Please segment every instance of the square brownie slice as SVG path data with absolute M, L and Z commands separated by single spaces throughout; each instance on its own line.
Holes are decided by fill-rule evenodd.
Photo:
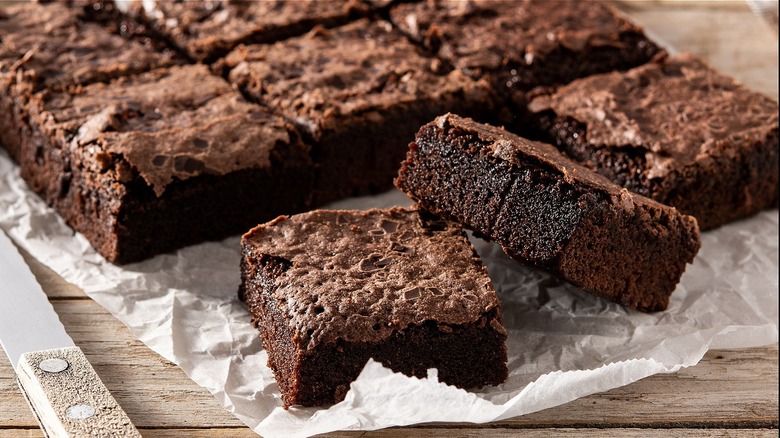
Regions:
M 194 65 L 158 70 L 110 82 L 94 84 L 69 91 L 38 93 L 31 98 L 28 130 L 30 135 L 24 139 L 19 160 L 23 177 L 47 202 L 56 208 L 70 226 L 84 234 L 97 251 L 113 263 L 128 263 L 187 245 L 237 234 L 261 220 L 308 209 L 313 173 L 308 150 L 290 124 L 260 106 L 246 101 L 223 79 L 211 74 L 206 66 Z
M 639 67 L 624 73 L 612 73 L 581 79 L 548 95 L 539 96 L 529 105 L 543 138 L 557 146 L 571 157 L 630 190 L 677 208 L 682 212 L 696 217 L 703 231 L 778 205 L 778 104 L 771 99 L 750 90 L 688 53 Z
M 58 90 L 98 82 L 102 82 L 168 65 L 174 62 L 170 57 L 156 53 L 139 44 L 124 39 L 95 24 L 81 21 L 75 10 L 59 3 L 44 4 L 24 3 L 0 9 L 0 143 L 5 146 L 11 156 L 18 159 L 25 127 L 26 107 L 31 94 L 41 90 Z
M 269 43 L 306 33 L 316 26 L 333 27 L 345 24 L 370 13 L 369 5 L 358 0 L 279 0 L 245 1 L 212 0 L 208 1 L 175 0 L 165 1 L 105 1 L 97 0 L 93 8 L 105 10 L 117 9 L 122 11 L 129 20 L 147 27 L 153 36 L 162 36 L 194 60 L 205 62 L 211 62 L 222 56 L 240 44 Z
M 614 70 L 624 70 L 647 62 L 661 50 L 644 35 L 642 29 L 623 18 L 614 10 L 604 3 L 593 1 L 503 0 L 475 0 L 463 1 L 430 0 L 417 3 L 402 3 L 391 9 L 390 18 L 394 25 L 410 37 L 451 64 L 473 76 L 489 78 L 498 93 L 519 104 L 516 108 L 522 110 L 526 92 L 536 87 L 562 84 L 583 76 Z
M 508 376 L 506 341 L 507 334 L 501 323 L 499 301 L 486 271 L 461 228 L 415 209 L 392 208 L 385 210 L 353 211 L 320 210 L 289 217 L 281 217 L 251 230 L 242 239 L 242 282 L 239 295 L 252 314 L 252 322 L 259 330 L 286 407 L 293 405 L 315 406 L 340 402 L 370 357 L 409 376 L 426 377 L 428 368 L 437 368 L 440 381 L 463 388 L 474 388 L 502 383 Z
M 521 262 L 548 270 L 584 290 L 639 310 L 649 311 L 664 310 L 687 264 L 692 261 L 700 246 L 699 230 L 694 218 L 680 214 L 677 210 L 632 193 L 568 159 L 553 146 L 524 139 L 498 128 L 450 114 L 440 117 L 420 129 L 395 184 L 427 210 L 458 222 L 501 245 L 506 253 Z
M 419 55 L 416 47 L 386 22 L 374 22 L 365 19 L 336 29 L 317 29 L 303 36 L 289 39 L 272 45 L 242 46 L 227 56 L 224 63 L 230 69 L 229 80 L 239 86 L 247 93 L 293 121 L 312 144 L 314 161 L 320 166 L 315 191 L 315 203 L 320 204 L 343 197 L 373 193 L 389 189 L 409 142 L 420 125 L 447 111 L 491 115 L 494 111 L 494 99 L 487 84 L 472 79 L 458 71 L 447 71 L 439 60 Z

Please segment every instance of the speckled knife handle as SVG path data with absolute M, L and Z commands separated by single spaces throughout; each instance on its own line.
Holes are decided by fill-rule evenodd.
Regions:
M 17 371 L 19 384 L 47 437 L 137 437 L 141 436 L 128 417 L 109 392 L 79 347 L 70 347 L 22 354 Z

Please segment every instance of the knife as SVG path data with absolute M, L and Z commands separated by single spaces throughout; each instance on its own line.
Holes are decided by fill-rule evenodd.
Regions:
M 115 436 L 136 437 L 141 436 L 126 414 L 111 395 L 82 352 L 68 335 L 48 299 L 19 252 L 2 230 L 0 230 L 0 342 L 16 372 L 19 385 L 46 436 L 53 437 Z

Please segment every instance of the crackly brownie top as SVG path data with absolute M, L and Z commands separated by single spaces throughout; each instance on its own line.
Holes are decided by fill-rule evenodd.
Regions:
M 206 66 L 194 65 L 158 70 L 131 78 L 125 78 L 106 84 L 95 84 L 82 88 L 75 93 L 50 93 L 37 104 L 49 130 L 61 132 L 69 147 L 85 151 L 96 157 L 98 163 L 111 160 L 101 154 L 117 154 L 131 164 L 159 196 L 174 178 L 181 180 L 203 174 L 225 174 L 242 169 L 268 166 L 272 150 L 279 145 L 292 145 L 302 150 L 292 127 L 279 117 L 270 114 L 260 106 L 247 102 L 222 79 L 211 74 Z
M 319 28 L 305 35 L 280 42 L 273 45 L 240 47 L 226 57 L 225 62 L 231 68 L 230 78 L 270 106 L 281 111 L 306 129 L 315 139 L 325 130 L 339 128 L 344 117 L 363 116 L 374 122 L 381 121 L 383 111 L 395 107 L 412 106 L 420 99 L 436 100 L 459 89 L 465 93 L 486 93 L 481 84 L 456 71 L 448 73 L 440 72 L 441 62 L 419 55 L 415 47 L 402 35 L 384 22 L 374 22 L 364 19 L 343 27 L 332 29 Z
M 632 211 L 637 207 L 671 213 L 674 209 L 640 195 L 632 193 L 593 171 L 569 159 L 552 145 L 523 138 L 508 132 L 503 129 L 486 124 L 478 123 L 471 119 L 451 114 L 446 114 L 438 118 L 430 124 L 451 136 L 474 136 L 480 141 L 473 143 L 479 147 L 472 152 L 504 161 L 514 166 L 521 167 L 529 164 L 543 166 L 560 175 L 563 180 L 570 184 L 580 186 L 603 193 L 610 202 L 617 207 Z
M 528 65 L 561 48 L 573 51 L 581 51 L 588 47 L 611 46 L 622 47 L 621 34 L 625 32 L 642 32 L 639 28 L 618 16 L 605 4 L 589 1 L 506 0 L 430 0 L 419 3 L 401 4 L 391 9 L 391 21 L 404 32 L 434 50 L 438 50 L 441 56 L 463 69 L 494 70 L 510 64 Z
M 282 29 L 294 26 L 309 26 L 309 29 L 318 23 L 325 23 L 344 20 L 353 15 L 365 15 L 368 10 L 367 5 L 358 0 L 279 0 L 245 1 L 141 1 L 137 0 L 129 5 L 129 12 L 142 8 L 146 19 L 154 20 L 163 31 L 193 56 L 199 59 L 209 58 L 219 54 L 219 50 L 230 50 L 238 44 L 250 40 L 269 42 L 276 38 L 275 34 Z M 289 36 L 287 31 L 282 30 L 282 37 Z
M 287 259 L 290 268 L 274 280 L 273 298 L 294 329 L 306 337 L 304 343 L 309 348 L 341 339 L 350 342 L 378 342 L 399 330 L 428 321 L 435 321 L 444 332 L 451 325 L 476 323 L 486 312 L 498 307 L 498 299 L 486 271 L 460 227 L 413 209 L 393 208 L 386 210 L 352 211 L 334 211 L 320 210 L 289 217 L 282 217 L 254 229 L 244 235 L 244 246 L 249 248 L 255 258 L 262 254 Z M 504 331 L 496 321 L 496 330 Z
M 748 89 L 729 77 L 719 73 L 691 54 L 682 54 L 660 62 L 648 64 L 623 73 L 609 73 L 582 79 L 560 89 L 552 95 L 537 97 L 530 105 L 532 111 L 541 112 L 551 110 L 559 117 L 570 117 L 585 125 L 588 144 L 645 150 L 651 169 L 649 177 L 661 177 L 676 168 L 717 155 L 725 154 L 736 145 L 750 145 L 763 140 L 773 131 L 778 131 L 778 104 L 769 98 Z
M 0 70 L 4 72 L 12 70 L 22 70 L 36 82 L 35 89 L 61 89 L 68 86 L 87 84 L 98 81 L 104 81 L 170 64 L 171 58 L 153 52 L 139 44 L 122 38 L 95 24 L 80 21 L 74 9 L 59 3 L 42 4 L 26 3 L 0 10 Z

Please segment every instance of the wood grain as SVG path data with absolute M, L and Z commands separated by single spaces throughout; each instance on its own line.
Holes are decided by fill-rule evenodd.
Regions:
M 17 381 L 26 399 L 33 408 L 37 420 L 50 437 L 71 437 L 118 436 L 133 438 L 141 436 L 120 406 L 104 385 L 78 346 L 26 353 L 22 354 L 19 364 Z M 48 369 L 43 365 L 48 361 L 59 361 L 54 368 Z
M 529 428 L 538 427 L 583 427 L 625 425 L 637 427 L 778 427 L 778 347 L 773 346 L 743 350 L 726 350 L 709 352 L 700 364 L 673 374 L 653 376 L 628 386 L 583 398 L 562 406 L 491 425 Z M 241 423 L 221 408 L 207 391 L 197 386 L 179 369 L 134 339 L 128 329 L 92 300 L 55 300 L 53 304 L 68 332 L 82 349 L 110 391 L 138 428 L 203 427 L 240 427 Z M 36 427 L 36 423 L 15 386 L 13 372 L 4 356 L 0 362 L 0 426 Z
M 712 66 L 736 78 L 752 89 L 763 93 L 776 100 L 778 99 L 778 46 L 777 37 L 768 24 L 740 2 L 741 6 L 728 11 L 696 8 L 697 2 L 683 2 L 681 6 L 671 9 L 667 7 L 651 8 L 646 7 L 628 11 L 629 16 L 650 31 L 652 35 L 680 51 L 686 51 L 697 55 L 708 61 Z

